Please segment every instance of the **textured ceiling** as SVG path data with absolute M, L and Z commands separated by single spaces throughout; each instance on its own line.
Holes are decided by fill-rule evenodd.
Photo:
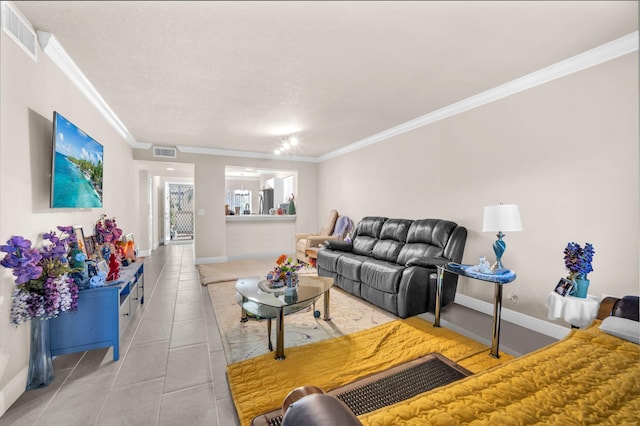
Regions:
M 266 2 L 112 1 L 32 2 L 16 1 L 15 5 L 39 31 L 52 32 L 137 141 L 155 145 L 184 146 L 272 153 L 282 135 L 297 132 L 300 140 L 294 155 L 317 157 L 332 151 L 638 30 L 637 2 L 594 1 L 472 2 L 435 1 L 349 2 Z

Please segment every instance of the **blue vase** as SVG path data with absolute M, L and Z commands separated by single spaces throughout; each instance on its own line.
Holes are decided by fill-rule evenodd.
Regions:
M 590 282 L 586 277 L 580 276 L 579 276 L 574 280 L 576 285 L 576 290 L 573 296 L 580 298 L 586 298 L 588 293 L 588 289 Z
M 31 319 L 30 353 L 28 375 L 26 390 L 32 390 L 48 386 L 54 379 L 54 373 L 50 349 L 49 320 L 35 317 Z

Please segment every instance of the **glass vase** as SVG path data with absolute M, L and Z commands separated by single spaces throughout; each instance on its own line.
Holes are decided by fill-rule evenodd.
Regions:
M 577 276 L 574 281 L 576 285 L 576 290 L 573 296 L 580 298 L 586 298 L 588 293 L 588 288 L 590 284 L 590 281 L 583 276 Z
M 54 379 L 54 373 L 50 349 L 49 323 L 48 319 L 32 318 L 31 320 L 30 353 L 28 375 L 26 390 L 32 390 L 48 386 Z

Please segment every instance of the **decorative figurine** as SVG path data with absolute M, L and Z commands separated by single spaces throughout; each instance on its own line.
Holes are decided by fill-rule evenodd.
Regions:
M 104 243 L 104 244 L 102 248 L 102 255 L 104 260 L 110 259 L 111 251 L 110 243 Z
M 84 269 L 84 263 L 86 259 L 86 255 L 79 248 L 77 243 L 71 243 L 71 249 L 69 253 L 69 261 L 71 269 Z
M 111 281 L 115 280 L 119 278 L 119 264 L 116 255 L 112 253 L 109 260 L 109 272 L 107 276 L 107 281 Z
M 288 201 L 289 201 L 288 209 L 287 214 L 290 215 L 295 215 L 296 213 L 296 209 L 294 200 L 295 198 L 294 194 L 292 192 L 291 196 Z
M 136 261 L 135 246 L 134 242 L 131 240 L 126 243 L 124 251 L 125 251 L 125 256 L 129 261 L 130 262 L 134 262 Z
M 90 287 L 99 287 L 104 285 L 105 281 L 106 275 L 104 271 L 98 271 L 98 273 L 90 278 Z
M 486 260 L 485 256 L 481 256 L 479 259 L 479 263 L 477 266 L 477 271 L 481 273 L 485 273 L 487 274 L 491 273 L 491 267 L 490 263 Z

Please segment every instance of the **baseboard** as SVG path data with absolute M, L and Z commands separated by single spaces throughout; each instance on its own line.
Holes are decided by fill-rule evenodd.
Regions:
M 246 254 L 230 256 L 213 257 L 201 258 L 196 258 L 195 265 L 202 264 L 221 263 L 231 261 L 240 260 L 255 259 L 259 259 L 268 258 L 273 259 L 274 263 L 278 257 L 282 255 L 282 252 L 275 252 L 271 253 L 260 253 Z M 293 258 L 295 258 L 295 255 L 289 255 Z
M 511 310 L 507 309 L 503 307 L 501 311 L 501 319 L 514 324 L 557 339 L 563 338 L 569 333 L 570 328 L 555 324 Z M 461 305 L 488 315 L 493 316 L 493 304 L 484 301 L 460 294 L 456 294 L 455 299 L 455 303 Z
M 4 414 L 25 391 L 25 386 L 27 381 L 28 371 L 28 367 L 25 367 L 9 381 L 5 387 L 0 390 L 0 416 L 1 418 Z
M 223 257 L 216 257 L 196 258 L 195 260 L 195 265 L 204 264 L 220 263 L 227 262 L 229 259 L 225 256 L 221 256 Z

